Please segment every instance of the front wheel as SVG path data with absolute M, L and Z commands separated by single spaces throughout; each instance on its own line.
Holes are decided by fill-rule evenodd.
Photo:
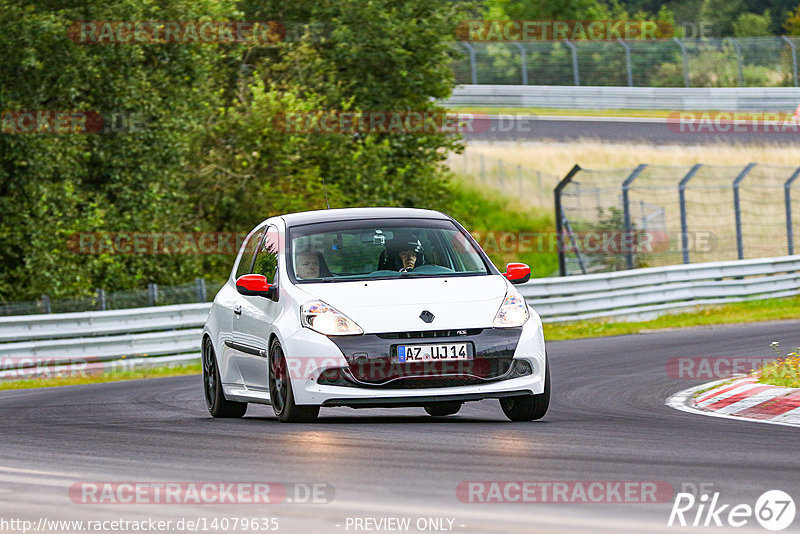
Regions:
M 500 400 L 501 407 L 505 415 L 512 421 L 529 421 L 541 419 L 548 412 L 550 397 L 550 380 L 549 361 L 546 361 L 545 376 L 545 384 L 543 393 L 536 395 L 525 395 L 502 398 Z
M 240 418 L 244 416 L 247 410 L 248 404 L 240 402 L 228 401 L 224 396 L 216 357 L 210 338 L 204 338 L 202 356 L 203 360 L 202 364 L 204 388 L 204 392 L 208 410 L 213 418 Z
M 269 361 L 269 384 L 270 400 L 275 414 L 279 421 L 288 423 L 305 422 L 312 422 L 317 419 L 320 407 L 316 406 L 297 405 L 294 400 L 292 386 L 284 354 L 279 342 L 276 338 L 270 346 Z

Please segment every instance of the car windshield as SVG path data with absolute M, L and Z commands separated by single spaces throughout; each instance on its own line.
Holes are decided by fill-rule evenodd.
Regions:
M 487 265 L 468 237 L 452 221 L 435 219 L 391 220 L 382 219 L 310 224 L 290 228 L 287 254 L 290 272 L 296 282 L 332 282 L 390 278 L 480 275 L 488 274 Z

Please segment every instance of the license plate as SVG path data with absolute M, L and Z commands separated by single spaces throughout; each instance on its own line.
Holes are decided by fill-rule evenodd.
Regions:
M 467 343 L 453 343 L 449 344 L 398 346 L 397 359 L 398 363 L 430 361 L 455 360 L 473 360 L 472 356 L 469 351 Z

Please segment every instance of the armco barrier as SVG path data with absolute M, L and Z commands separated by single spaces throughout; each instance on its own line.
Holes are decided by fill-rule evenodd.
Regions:
M 69 338 L 163 330 L 167 327 L 171 329 L 194 328 L 203 325 L 210 309 L 210 303 L 189 304 L 127 309 L 97 312 L 84 312 L 0 317 L 0 343 L 15 341 L 29 341 L 39 339 Z
M 650 109 L 680 111 L 772 111 L 793 112 L 800 102 L 800 88 L 786 87 L 702 88 L 613 87 L 593 86 L 461 85 L 456 87 L 446 106 L 500 107 L 578 109 Z
M 672 311 L 701 305 L 790 296 L 800 294 L 800 255 L 782 257 L 671 266 L 534 280 L 519 287 L 528 303 L 548 322 L 613 317 L 631 319 L 648 319 Z
M 120 368 L 148 367 L 162 365 L 174 365 L 199 361 L 201 328 L 205 322 L 210 308 L 210 303 L 200 303 L 96 312 L 12 316 L 0 318 L 0 378 L 18 378 L 26 373 L 16 371 L 41 367 L 55 368 L 80 363 L 85 370 L 101 370 L 116 362 L 125 363 Z
M 630 319 L 646 319 L 672 311 L 700 305 L 789 296 L 800 294 L 800 255 L 782 257 L 661 267 L 556 278 L 535 279 L 518 287 L 528 303 L 548 322 L 611 317 Z M 210 304 L 183 305 L 97 312 L 8 317 L 0 320 L 0 360 L 4 361 L 0 377 L 17 376 L 13 370 L 35 367 L 38 361 L 52 362 L 50 366 L 78 361 L 97 366 L 125 360 L 132 366 L 139 366 L 182 363 L 199 359 L 201 328 L 206 319 Z

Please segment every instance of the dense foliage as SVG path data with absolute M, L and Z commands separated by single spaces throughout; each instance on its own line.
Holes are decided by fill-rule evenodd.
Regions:
M 19 300 L 47 293 L 52 297 L 87 295 L 96 287 L 116 289 L 183 282 L 199 275 L 220 279 L 230 266 L 229 255 L 76 254 L 70 236 L 90 232 L 246 232 L 257 222 L 275 213 L 324 207 L 323 178 L 332 206 L 391 205 L 446 207 L 448 174 L 442 163 L 448 150 L 459 149 L 457 137 L 443 134 L 290 134 L 272 127 L 278 114 L 324 110 L 439 110 L 433 100 L 447 96 L 453 86 L 445 42 L 453 37 L 459 7 L 446 0 L 359 0 L 352 2 L 279 2 L 219 0 L 115 0 L 61 1 L 0 0 L 0 75 L 0 111 L 76 111 L 138 116 L 139 128 L 99 133 L 14 133 L 6 128 L 0 139 L 0 299 Z M 294 34 L 278 42 L 258 44 L 134 43 L 101 44 L 74 42 L 69 33 L 73 21 L 253 21 L 279 21 Z

